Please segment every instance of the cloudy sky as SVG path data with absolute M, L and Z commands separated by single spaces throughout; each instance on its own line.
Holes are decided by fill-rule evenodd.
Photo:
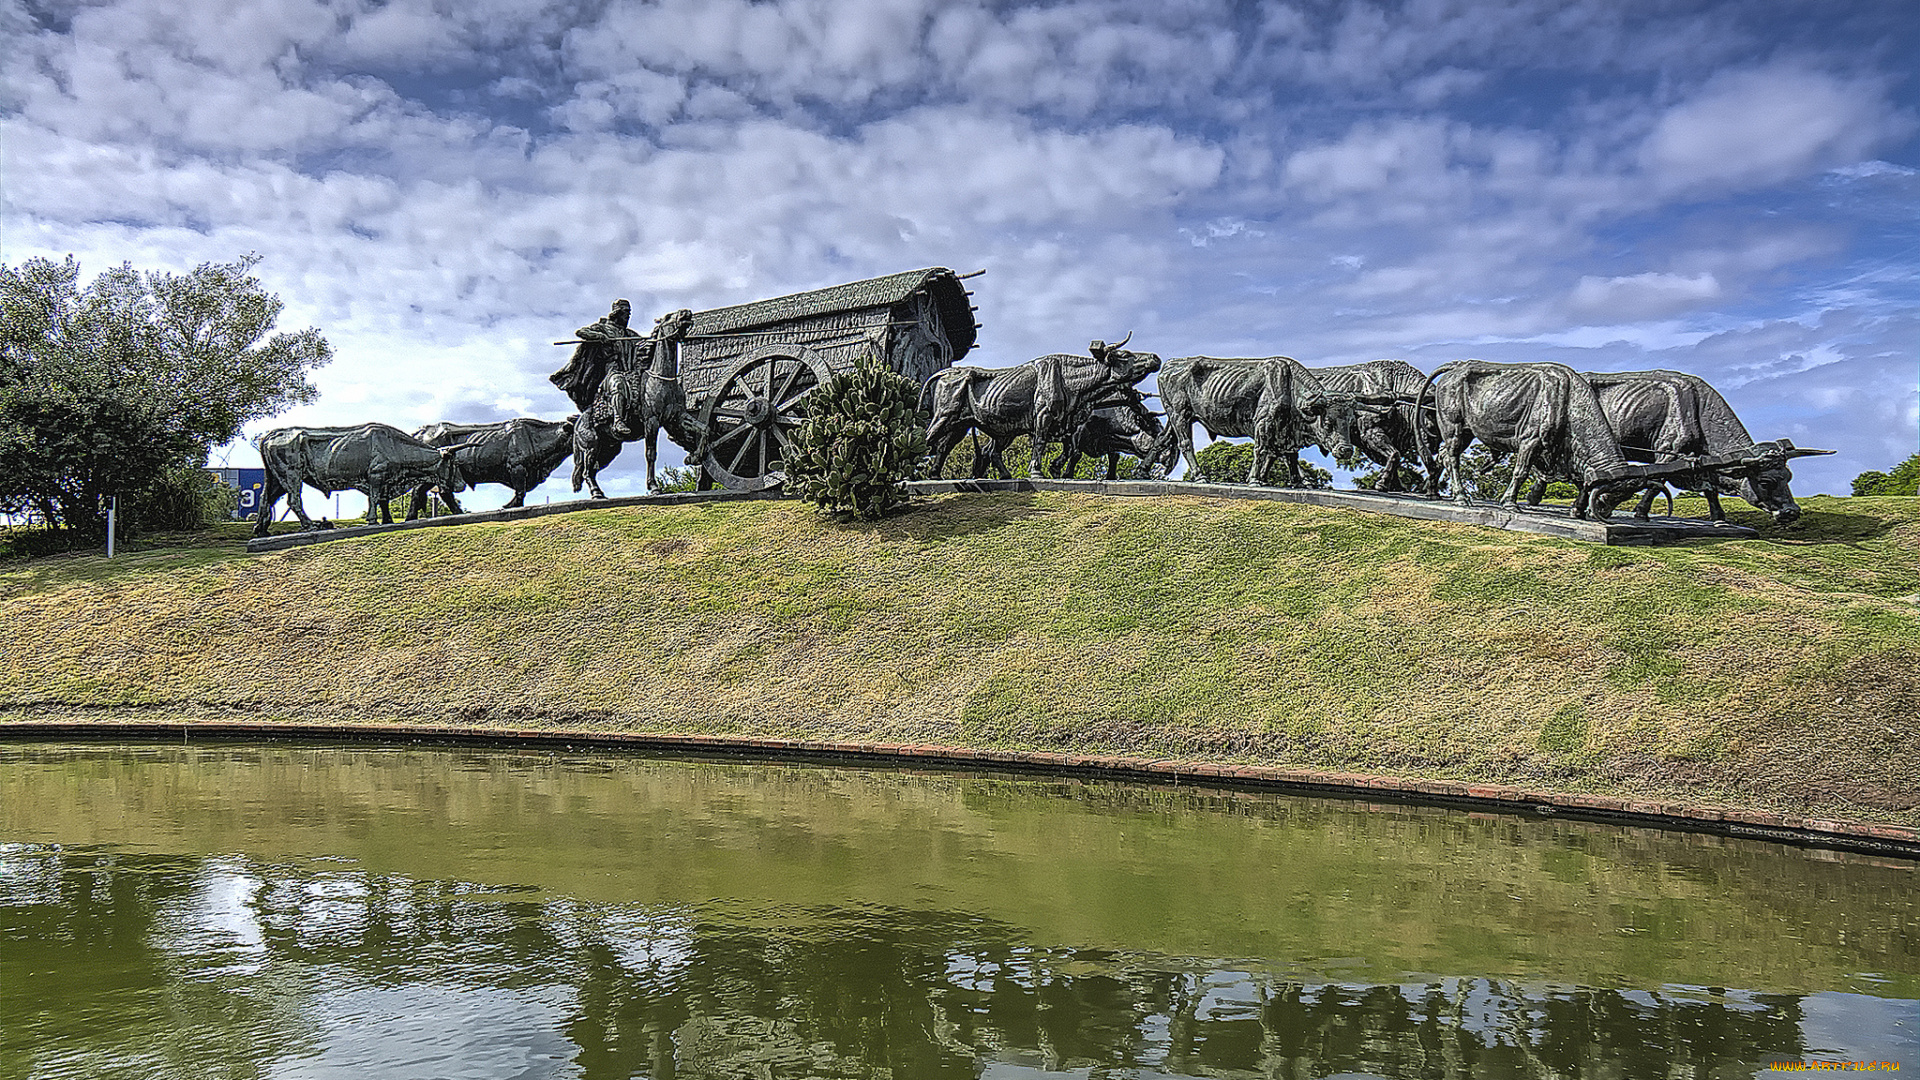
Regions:
M 1289 354 L 1313 365 L 1399 357 L 1426 369 L 1450 359 L 1553 360 L 1587 370 L 1667 368 L 1703 374 L 1721 388 L 1756 435 L 1842 451 L 1796 464 L 1796 490 L 1844 492 L 1851 476 L 1916 452 L 1920 383 L 1920 11 L 1908 0 L 1436 0 L 1225 3 L 1208 0 L 648 0 L 0 0 L 5 262 L 75 253 L 88 274 L 117 263 L 179 270 L 259 251 L 261 278 L 288 302 L 281 328 L 319 327 L 337 348 L 318 402 L 276 422 L 473 421 L 572 411 L 546 378 L 568 351 L 549 345 L 629 296 L 638 322 L 675 307 L 708 308 L 920 266 L 989 271 L 973 285 L 984 330 L 971 362 L 996 367 L 1133 331 L 1135 345 L 1169 356 Z M 631 452 L 608 475 L 612 494 L 636 490 Z

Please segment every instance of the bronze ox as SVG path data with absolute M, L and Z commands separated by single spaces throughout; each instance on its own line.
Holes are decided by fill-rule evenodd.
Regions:
M 1793 458 L 1833 452 L 1798 448 L 1783 442 L 1756 443 L 1723 397 L 1702 378 L 1681 372 L 1655 371 L 1580 374 L 1596 394 L 1601 409 L 1628 461 L 1673 462 L 1686 457 L 1709 457 L 1724 463 L 1678 472 L 1670 480 L 1679 487 L 1702 491 L 1708 503 L 1710 520 L 1725 521 L 1720 494 L 1738 496 L 1770 515 L 1777 524 L 1788 525 L 1802 516 L 1790 490 L 1791 472 L 1787 463 Z M 1644 521 L 1649 515 L 1656 489 L 1647 487 L 1633 514 Z M 1531 491 L 1528 502 L 1537 505 L 1544 495 L 1547 481 L 1544 472 Z
M 1105 480 L 1117 479 L 1120 454 L 1132 454 L 1140 459 L 1144 469 L 1151 469 L 1163 427 L 1158 416 L 1146 407 L 1138 391 L 1129 391 L 1122 403 L 1093 409 L 1082 422 L 1075 426 L 1065 442 L 1063 455 L 1056 465 L 1055 476 L 1072 477 L 1082 456 L 1107 458 Z
M 367 524 L 376 524 L 376 514 L 391 524 L 388 500 L 421 483 L 452 492 L 461 491 L 465 484 L 456 459 L 463 446 L 435 447 L 386 424 L 371 423 L 353 427 L 321 428 L 290 427 L 269 431 L 256 439 L 266 477 L 253 535 L 266 536 L 276 502 L 284 495 L 305 530 L 317 527 L 304 511 L 300 494 L 306 485 L 328 494 L 353 488 L 364 492 L 368 499 Z
M 1500 364 L 1475 359 L 1444 364 L 1425 380 L 1416 401 L 1423 410 L 1430 394 L 1436 413 L 1438 464 L 1420 428 L 1422 459 L 1429 473 L 1428 494 L 1437 495 L 1441 474 L 1462 505 L 1471 501 L 1460 475 L 1459 462 L 1468 445 L 1476 439 L 1495 452 L 1512 454 L 1513 477 L 1499 503 L 1517 509 L 1517 492 L 1531 468 L 1547 475 L 1574 477 L 1581 489 L 1573 509 L 1574 516 L 1603 519 L 1632 492 L 1649 487 L 1649 477 L 1631 471 L 1592 387 L 1569 367 L 1551 363 Z
M 1192 434 L 1193 423 L 1200 422 L 1212 437 L 1253 437 L 1255 454 L 1247 483 L 1263 483 L 1274 460 L 1288 461 L 1291 487 L 1306 486 L 1298 465 L 1297 450 L 1324 437 L 1329 451 L 1342 458 L 1354 453 L 1339 424 L 1316 426 L 1316 420 L 1336 405 L 1317 378 L 1290 356 L 1225 359 L 1199 356 L 1173 359 L 1165 364 L 1157 382 L 1167 422 L 1155 460 L 1163 460 L 1169 472 L 1184 455 L 1188 479 L 1198 476 L 1198 461 Z
M 1414 404 L 1427 375 L 1410 365 L 1397 360 L 1376 360 L 1359 364 L 1307 369 L 1321 384 L 1332 403 L 1327 410 L 1311 417 L 1310 431 L 1314 443 L 1329 456 L 1339 457 L 1331 448 L 1344 439 L 1359 454 L 1383 468 L 1379 491 L 1406 491 L 1400 471 L 1421 456 L 1414 426 L 1421 418 Z M 1431 415 L 1426 416 L 1429 438 L 1433 437 Z
M 1090 344 L 1090 356 L 1050 354 L 1008 369 L 948 368 L 933 374 L 921 389 L 920 409 L 931 416 L 928 431 L 931 472 L 937 475 L 949 454 L 970 429 L 989 437 L 992 448 L 976 458 L 975 475 L 983 475 L 987 463 L 993 465 L 1004 479 L 1009 476 L 1002 456 L 1007 445 L 1022 434 L 1031 438 L 1033 476 L 1044 475 L 1042 461 L 1048 444 L 1065 441 L 1092 411 L 1115 399 L 1161 367 L 1156 354 L 1123 349 L 1131 334 L 1112 346 L 1097 340 Z
M 522 507 L 528 492 L 542 484 L 573 451 L 575 417 L 558 423 L 525 417 L 492 424 L 436 423 L 415 430 L 414 437 L 434 447 L 457 447 L 456 460 L 463 478 L 470 487 L 484 483 L 501 484 L 513 490 L 514 496 L 502 509 Z M 406 517 L 410 521 L 420 516 L 430 485 L 423 483 L 415 486 Z M 464 512 L 452 494 L 444 491 L 440 494 L 453 514 Z

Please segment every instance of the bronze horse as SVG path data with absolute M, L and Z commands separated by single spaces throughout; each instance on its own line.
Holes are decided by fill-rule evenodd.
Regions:
M 671 440 L 690 453 L 699 442 L 679 377 L 679 348 L 692 324 L 692 312 L 684 308 L 659 318 L 652 333 L 644 338 L 622 339 L 617 343 L 628 349 L 602 381 L 591 404 L 574 425 L 572 488 L 576 492 L 586 485 L 593 499 L 607 498 L 597 481 L 597 474 L 615 459 L 624 443 L 644 440 L 647 460 L 647 488 L 650 494 L 659 492 L 656 470 L 658 434 L 664 429 Z

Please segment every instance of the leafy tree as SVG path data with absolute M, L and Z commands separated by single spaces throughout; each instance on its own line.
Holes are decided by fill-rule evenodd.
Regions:
M 937 475 L 941 479 L 973 479 L 975 436 L 970 433 L 950 454 Z M 1011 478 L 1026 478 L 1031 476 L 1030 437 L 1022 435 L 1012 440 L 1003 456 Z M 1073 471 L 1072 479 L 1104 479 L 1106 458 L 1083 455 Z M 1116 473 L 1116 479 L 1146 479 L 1149 473 L 1141 461 L 1130 455 L 1121 455 Z M 1064 450 L 1056 443 L 1043 458 L 1043 465 L 1051 477 L 1063 458 Z M 990 447 L 989 440 L 982 436 L 976 440 L 982 452 Z M 988 478 L 998 478 L 989 465 L 984 474 Z
M 1343 467 L 1355 471 L 1353 482 L 1356 490 L 1377 490 L 1386 478 L 1386 470 L 1363 456 L 1356 454 L 1337 462 Z M 1424 471 L 1415 464 L 1403 461 L 1400 468 L 1401 483 L 1409 491 L 1424 491 Z
M 186 275 L 136 271 L 126 264 L 102 273 L 82 289 L 78 261 L 31 258 L 18 267 L 0 267 L 0 511 L 33 510 L 47 522 L 92 536 L 104 530 L 104 498 L 119 495 L 131 529 L 166 527 L 208 506 L 205 479 L 190 474 L 204 466 L 210 448 L 236 439 L 244 425 L 317 396 L 306 373 L 331 359 L 331 349 L 317 330 L 270 333 L 284 305 L 249 273 L 260 257 L 249 255 L 229 264 L 204 264 Z
M 1870 496 L 1878 493 L 1879 487 L 1890 479 L 1887 473 L 1874 470 L 1869 470 L 1860 474 L 1853 479 L 1851 485 L 1851 493 L 1855 496 Z
M 976 448 L 983 453 L 991 447 L 990 439 L 976 433 L 968 433 L 948 455 L 937 473 L 937 479 L 973 479 Z M 1030 457 L 1030 441 L 1025 435 L 1013 439 L 1003 457 L 1012 478 L 1026 478 L 1031 476 Z M 982 476 L 988 478 L 999 478 L 990 466 L 986 466 Z
M 1577 498 L 1579 494 L 1578 486 L 1566 481 L 1552 481 L 1547 485 L 1544 495 L 1546 499 L 1561 500 L 1571 500 Z
M 1858 496 L 1912 496 L 1920 493 L 1920 454 L 1915 454 L 1894 467 L 1890 474 L 1871 470 L 1862 473 L 1852 481 L 1852 494 Z
M 690 464 L 686 466 L 669 466 L 662 469 L 659 476 L 661 493 L 682 493 L 695 492 L 698 487 L 698 469 Z
M 1152 479 L 1148 466 L 1141 459 L 1130 454 L 1123 453 L 1118 459 L 1114 480 Z M 1106 456 L 1083 455 L 1073 470 L 1071 479 L 1105 479 Z M 1049 455 L 1046 463 L 1051 470 L 1063 456 L 1059 450 Z
M 1233 443 L 1217 440 L 1196 453 L 1196 474 L 1188 478 L 1198 482 L 1220 484 L 1242 484 L 1247 482 L 1253 463 L 1254 447 L 1249 443 Z M 1308 461 L 1301 461 L 1301 472 L 1307 488 L 1332 488 L 1332 474 Z M 1289 483 L 1284 463 L 1276 459 L 1269 471 L 1268 482 Z
M 1462 454 L 1459 465 L 1461 482 L 1470 497 L 1489 501 L 1501 498 L 1512 478 L 1513 472 L 1508 453 L 1493 451 L 1476 441 Z M 1446 481 L 1444 468 L 1440 468 L 1442 493 L 1452 494 Z M 1524 498 L 1528 488 L 1523 485 L 1519 495 Z M 1550 485 L 1548 494 L 1553 495 L 1557 489 Z M 1563 485 L 1570 489 L 1573 485 Z
M 929 450 L 926 438 L 927 418 L 918 412 L 919 387 L 913 380 L 895 373 L 878 357 L 868 356 L 850 370 L 834 375 L 807 396 L 805 419 L 795 431 L 793 444 L 785 458 L 789 483 L 797 488 L 802 498 L 827 511 L 876 520 L 909 497 L 901 482 L 919 477 Z

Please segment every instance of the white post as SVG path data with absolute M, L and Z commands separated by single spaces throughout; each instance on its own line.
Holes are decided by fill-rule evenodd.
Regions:
M 115 539 L 117 508 L 117 496 L 110 496 L 107 519 L 106 557 L 110 559 L 115 556 Z

